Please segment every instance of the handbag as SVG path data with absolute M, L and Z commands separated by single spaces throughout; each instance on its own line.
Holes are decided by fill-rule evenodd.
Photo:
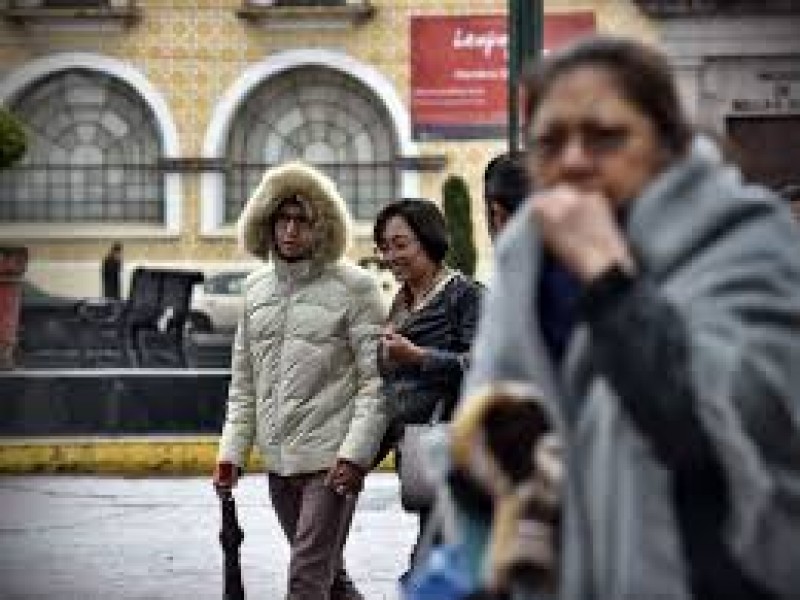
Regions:
M 403 509 L 410 512 L 419 512 L 432 509 L 436 498 L 437 485 L 443 478 L 448 467 L 448 424 L 440 421 L 443 405 L 439 403 L 430 422 L 421 424 L 411 424 L 405 425 L 397 447 L 399 455 L 398 474 L 400 482 L 400 496 Z

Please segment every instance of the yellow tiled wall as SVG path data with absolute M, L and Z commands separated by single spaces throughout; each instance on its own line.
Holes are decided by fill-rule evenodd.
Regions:
M 187 157 L 200 156 L 204 136 L 215 104 L 245 69 L 274 52 L 294 48 L 335 48 L 379 70 L 395 85 L 400 99 L 409 98 L 408 16 L 423 14 L 484 14 L 505 12 L 506 0 L 372 0 L 377 10 L 374 18 L 357 27 L 338 30 L 275 31 L 237 17 L 238 0 L 138 0 L 143 16 L 134 26 L 117 32 L 99 31 L 53 30 L 34 34 L 5 22 L 0 22 L 0 77 L 28 60 L 61 51 L 84 51 L 106 55 L 129 62 L 143 73 L 166 99 L 177 125 L 182 153 Z M 126 241 L 126 261 L 188 261 L 192 262 L 242 260 L 233 239 L 206 238 L 200 235 L 200 196 L 199 175 L 183 175 L 182 232 L 177 239 L 147 239 Z M 444 154 L 448 160 L 445 172 L 421 174 L 421 194 L 438 200 L 443 180 L 452 172 L 466 177 L 475 204 L 473 213 L 483 272 L 490 252 L 480 192 L 483 167 L 492 156 L 503 149 L 504 140 L 482 141 L 419 143 L 421 154 Z M 650 39 L 654 37 L 653 27 L 628 0 L 573 1 L 549 0 L 547 12 L 594 10 L 599 30 Z M 68 239 L 56 241 L 33 241 L 28 244 L 34 261 L 99 261 L 109 241 Z M 354 250 L 355 256 L 371 252 L 373 244 L 363 239 Z

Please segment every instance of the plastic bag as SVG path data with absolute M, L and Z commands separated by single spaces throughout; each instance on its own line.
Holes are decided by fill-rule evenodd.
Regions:
M 470 567 L 470 562 L 464 549 L 458 545 L 442 545 L 431 549 L 424 562 L 414 569 L 402 587 L 402 600 L 463 600 L 478 589 L 478 580 L 477 576 Z

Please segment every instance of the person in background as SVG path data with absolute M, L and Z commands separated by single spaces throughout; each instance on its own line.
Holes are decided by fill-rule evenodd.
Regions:
M 486 207 L 487 221 L 490 236 L 493 242 L 519 207 L 523 204 L 532 190 L 531 181 L 525 162 L 525 155 L 521 153 L 503 153 L 493 158 L 488 164 L 484 173 L 484 199 Z
M 398 445 L 405 425 L 449 420 L 457 402 L 477 323 L 483 286 L 444 265 L 448 244 L 445 220 L 435 203 L 420 199 L 403 199 L 385 206 L 378 214 L 374 228 L 374 239 L 382 260 L 387 264 L 401 286 L 394 299 L 380 345 L 380 372 L 383 383 L 382 391 L 394 415 L 379 457 Z M 429 508 L 419 511 L 419 533 L 421 537 L 430 514 Z M 401 452 L 396 460 L 402 461 Z M 415 549 L 419 547 L 419 537 Z
M 101 269 L 102 294 L 105 299 L 121 300 L 121 283 L 122 263 L 123 245 L 119 242 L 114 242 L 103 259 Z
M 785 184 L 780 190 L 780 195 L 788 202 L 795 220 L 800 222 L 800 183 L 793 184 Z
M 748 186 L 708 139 L 696 138 L 683 111 L 668 62 L 658 51 L 635 40 L 593 36 L 549 55 L 535 67 L 526 83 L 530 166 L 538 190 L 511 223 L 497 250 L 495 274 L 476 342 L 475 356 L 454 429 L 488 397 L 484 391 L 502 383 L 536 383 L 565 443 L 561 531 L 552 541 L 559 558 L 557 597 L 566 600 L 594 598 L 795 599 L 800 588 L 800 371 L 800 341 L 795 320 L 800 306 L 800 242 L 787 205 L 763 187 Z M 559 301 L 569 307 L 552 328 L 543 288 L 547 265 L 563 274 Z M 530 454 L 529 437 L 520 435 L 517 456 Z
M 374 278 L 363 269 L 343 259 L 350 235 L 350 220 L 345 203 L 329 178 L 303 163 L 293 162 L 268 170 L 241 214 L 238 226 L 240 243 L 250 254 L 268 263 L 245 279 L 242 311 L 234 342 L 231 383 L 213 483 L 219 489 L 230 489 L 256 441 L 266 464 L 271 501 L 290 546 L 287 600 L 358 600 L 363 598 L 344 570 L 343 549 L 358 495 L 386 428 L 387 417 L 379 391 L 377 348 L 384 317 L 380 294 Z

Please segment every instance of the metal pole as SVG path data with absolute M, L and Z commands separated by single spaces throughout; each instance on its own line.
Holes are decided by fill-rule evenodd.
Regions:
M 518 87 L 524 65 L 530 60 L 541 55 L 543 43 L 544 0 L 509 0 L 508 7 L 509 58 L 508 63 L 508 144 L 510 153 L 516 151 L 520 148 L 520 131 L 521 127 L 519 109 Z

